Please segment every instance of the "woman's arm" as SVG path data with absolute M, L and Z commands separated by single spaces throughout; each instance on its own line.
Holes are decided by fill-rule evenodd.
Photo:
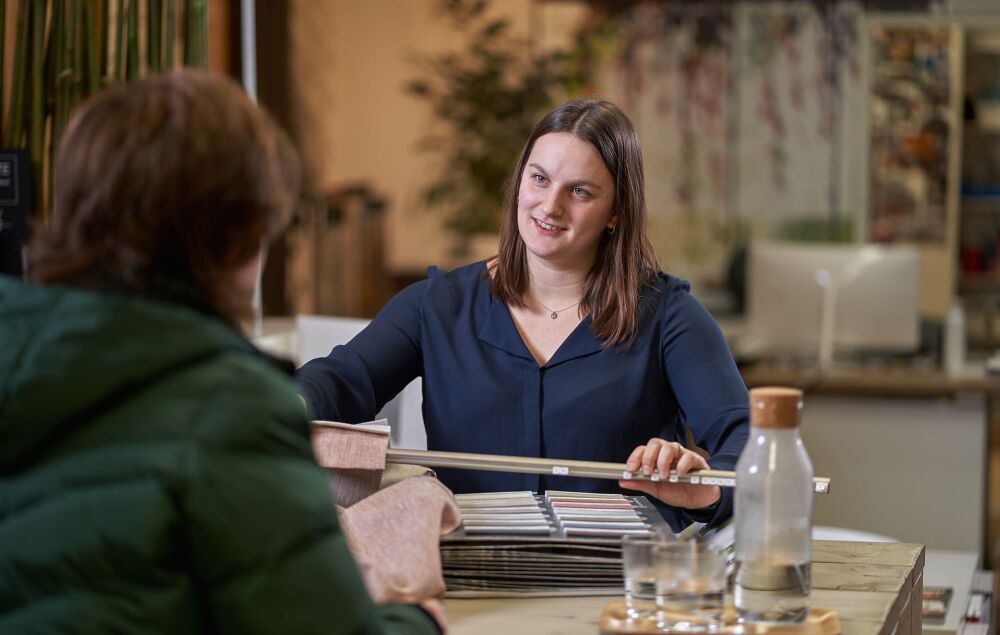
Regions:
M 370 421 L 380 409 L 422 372 L 420 334 L 422 303 L 426 280 L 408 287 L 391 299 L 367 327 L 345 345 L 337 346 L 325 357 L 315 359 L 303 365 L 296 373 L 296 381 L 314 418 L 351 423 Z
M 656 440 L 636 449 L 629 460 L 640 469 L 644 466 L 674 468 L 681 472 L 707 467 L 732 471 L 747 438 L 749 425 L 748 394 L 721 330 L 706 309 L 683 289 L 673 289 L 664 300 L 661 345 L 664 367 L 686 424 L 691 428 L 695 444 L 709 453 L 707 463 L 689 449 L 682 452 L 675 444 Z M 645 483 L 622 481 L 622 487 L 645 491 L 670 504 L 695 510 L 687 514 L 691 520 L 717 524 L 732 515 L 732 490 L 722 488 L 717 499 L 714 494 L 715 488 L 664 483 Z

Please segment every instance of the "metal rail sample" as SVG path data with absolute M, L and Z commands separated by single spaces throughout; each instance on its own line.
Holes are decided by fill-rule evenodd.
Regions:
M 625 464 L 601 462 L 467 453 L 388 448 L 386 462 L 396 464 L 411 464 L 423 466 L 564 476 L 599 478 L 615 480 L 642 480 L 701 485 L 715 485 L 723 487 L 737 487 L 736 476 L 733 471 L 713 470 L 696 470 L 682 476 L 672 470 L 667 478 L 660 478 L 657 472 L 647 476 L 641 471 L 632 472 L 625 470 Z M 814 477 L 813 482 L 815 493 L 829 493 L 830 478 Z

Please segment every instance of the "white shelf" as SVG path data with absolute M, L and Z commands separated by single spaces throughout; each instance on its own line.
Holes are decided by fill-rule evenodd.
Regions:
M 944 622 L 923 621 L 923 635 L 933 634 L 944 635 L 955 633 L 967 604 L 972 578 L 979 564 L 979 555 L 972 551 L 956 551 L 928 549 L 925 556 L 924 577 L 924 586 L 937 586 L 950 587 L 954 590 Z

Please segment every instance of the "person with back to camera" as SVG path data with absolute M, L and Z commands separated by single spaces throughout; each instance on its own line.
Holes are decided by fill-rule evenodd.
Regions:
M 360 334 L 328 355 L 305 364 L 296 374 L 301 392 L 315 417 L 353 423 L 367 421 L 415 377 L 423 377 L 423 418 L 430 450 L 622 462 L 631 470 L 686 473 L 701 468 L 733 469 L 748 434 L 747 392 L 721 332 L 707 311 L 689 295 L 689 284 L 661 272 L 647 235 L 643 169 L 639 143 L 630 121 L 613 103 L 579 98 L 557 107 L 539 122 L 523 148 L 508 189 L 497 257 L 448 272 L 431 266 L 427 278 L 398 293 Z M 661 512 L 676 531 L 695 520 L 717 525 L 732 514 L 732 495 L 716 487 L 645 481 L 623 481 L 442 469 L 436 472 L 454 492 L 558 489 L 600 492 L 637 490 L 653 495 Z M 708 451 L 708 461 L 684 444 L 688 425 L 696 445 Z
M 54 210 L 49 226 L 36 234 L 29 253 L 31 284 L 0 276 L 0 633 L 235 633 L 372 633 L 426 634 L 439 632 L 441 601 L 376 606 L 367 594 L 339 527 L 325 473 L 314 463 L 305 415 L 286 369 L 258 351 L 239 333 L 238 322 L 248 314 L 263 247 L 285 228 L 298 193 L 299 161 L 285 136 L 233 83 L 204 72 L 185 70 L 105 90 L 81 107 L 64 135 L 55 166 Z

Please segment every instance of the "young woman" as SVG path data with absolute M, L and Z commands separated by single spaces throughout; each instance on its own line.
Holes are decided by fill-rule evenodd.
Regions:
M 396 295 L 356 339 L 305 365 L 297 374 L 299 384 L 316 417 L 351 422 L 368 420 L 413 378 L 423 376 L 423 414 L 429 449 L 628 463 L 630 469 L 686 472 L 698 468 L 732 469 L 745 442 L 748 426 L 747 393 L 722 334 L 707 311 L 689 295 L 688 284 L 661 272 L 646 234 L 643 165 L 638 141 L 628 117 L 609 102 L 580 99 L 559 106 L 540 121 L 524 146 L 508 191 L 498 257 L 449 272 L 430 267 L 427 278 Z M 731 495 L 715 487 L 439 469 L 440 479 L 456 492 L 564 489 L 601 492 L 637 489 L 655 496 L 666 519 L 677 530 L 695 520 L 716 524 L 732 515 Z M 708 461 L 684 445 L 688 426 L 695 444 L 708 452 Z

